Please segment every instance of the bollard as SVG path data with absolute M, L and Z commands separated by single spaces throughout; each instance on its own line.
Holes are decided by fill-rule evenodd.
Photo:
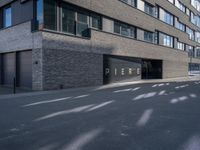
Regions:
M 16 78 L 14 76 L 13 81 L 13 94 L 16 94 Z

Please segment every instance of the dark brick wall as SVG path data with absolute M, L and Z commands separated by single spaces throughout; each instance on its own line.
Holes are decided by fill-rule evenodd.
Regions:
M 87 86 L 102 85 L 103 83 L 103 55 L 99 54 L 89 53 L 75 52 L 75 51 L 52 49 L 43 49 L 43 89 L 45 90 L 58 89 L 63 86 L 63 88 L 69 88 L 74 87 Z
M 43 50 L 40 48 L 36 49 L 33 49 L 32 52 L 32 89 L 35 90 L 43 90 L 43 64 L 42 54 Z
M 0 84 L 2 84 L 2 74 L 3 70 L 2 65 L 2 54 L 0 54 Z

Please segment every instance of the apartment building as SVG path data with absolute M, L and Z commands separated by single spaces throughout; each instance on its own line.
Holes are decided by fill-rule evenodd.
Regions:
M 145 79 L 162 79 L 188 76 L 189 72 L 200 72 L 200 0 L 90 0 L 0 0 L 0 84 L 11 87 L 15 78 L 17 86 L 23 88 L 30 88 L 34 90 L 46 90 L 86 86 L 101 85 L 116 82 L 121 82 Z

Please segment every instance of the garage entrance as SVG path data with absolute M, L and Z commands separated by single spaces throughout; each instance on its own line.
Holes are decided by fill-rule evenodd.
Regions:
M 31 88 L 32 86 L 32 51 L 24 51 L 22 52 L 18 52 L 17 55 L 17 86 L 22 87 L 27 87 Z
M 153 60 L 143 59 L 142 62 L 142 79 L 162 79 L 162 60 Z
M 104 63 L 104 67 L 103 65 L 104 70 L 104 74 L 103 78 L 104 80 L 104 84 L 105 84 L 122 81 L 128 81 L 141 80 L 141 59 L 134 58 L 130 57 L 124 57 L 118 56 L 104 55 L 104 60 L 103 58 Z
M 30 88 L 32 88 L 32 52 L 31 50 L 29 51 L 22 51 L 18 52 L 8 53 L 1 54 L 1 61 L 0 66 L 1 64 L 0 70 L 1 76 L 1 84 L 8 86 L 13 86 L 14 78 L 16 79 L 16 83 L 17 87 Z
M 6 53 L 8 54 L 3 54 L 2 57 L 2 83 L 5 85 L 11 85 L 13 84 L 13 80 L 15 76 L 15 70 L 16 66 L 15 63 L 16 65 L 15 61 L 16 61 L 15 57 L 15 53 Z

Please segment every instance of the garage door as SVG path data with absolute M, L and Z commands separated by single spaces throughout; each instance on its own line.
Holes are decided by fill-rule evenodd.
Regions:
M 18 52 L 17 55 L 17 85 L 20 87 L 27 87 L 31 88 L 32 86 L 32 51 L 24 51 L 22 52 Z
M 2 60 L 3 66 L 3 74 L 2 72 L 3 84 L 6 85 L 13 85 L 13 80 L 15 76 L 15 53 L 6 53 L 8 54 L 3 54 L 3 62 Z
M 142 79 L 162 79 L 162 60 L 149 60 L 146 59 L 142 60 Z
M 104 84 L 121 81 L 129 81 L 140 80 L 141 78 L 141 59 L 134 58 L 130 57 L 112 56 L 108 55 L 104 55 Z

